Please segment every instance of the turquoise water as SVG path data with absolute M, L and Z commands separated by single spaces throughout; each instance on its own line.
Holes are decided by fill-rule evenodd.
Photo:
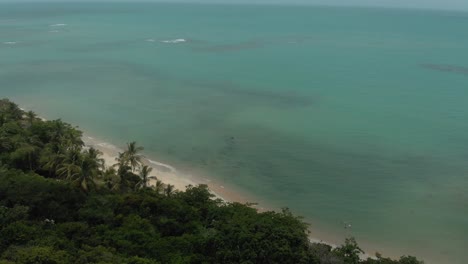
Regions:
M 312 236 L 325 236 L 337 243 L 346 236 L 354 236 L 368 249 L 390 254 L 408 254 L 420 256 L 430 263 L 466 263 L 468 256 L 468 73 L 468 13 L 404 10 L 312 7 L 139 4 L 4 4 L 0 5 L 0 97 L 9 97 L 24 106 L 50 118 L 61 118 L 79 125 L 85 131 L 119 145 L 133 139 L 145 146 L 148 155 L 186 170 L 210 176 L 227 185 L 253 195 L 258 202 L 276 207 L 287 206 L 313 223 Z M 352 223 L 352 229 L 344 229 L 343 221 Z

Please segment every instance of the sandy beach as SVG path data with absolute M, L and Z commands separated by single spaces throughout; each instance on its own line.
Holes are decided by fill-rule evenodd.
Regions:
M 144 155 L 143 163 L 149 166 L 153 169 L 151 175 L 162 181 L 165 185 L 173 185 L 177 190 L 184 191 L 188 185 L 196 186 L 202 184 L 208 185 L 210 192 L 214 194 L 218 198 L 228 202 L 237 202 L 244 203 L 251 202 L 244 196 L 210 179 L 199 177 L 186 173 L 180 171 L 170 165 L 153 160 L 149 157 Z M 119 152 L 123 152 L 124 150 L 114 145 L 86 134 L 83 135 L 83 140 L 86 146 L 95 148 L 99 150 L 103 153 L 102 157 L 105 161 L 106 168 L 114 165 Z M 152 179 L 150 184 L 155 186 L 156 180 Z M 260 211 L 265 208 L 259 207 Z
M 156 180 L 160 180 L 167 185 L 173 185 L 177 191 L 185 191 L 188 186 L 196 186 L 202 184 L 207 185 L 211 193 L 217 198 L 221 199 L 226 202 L 250 203 L 260 211 L 272 210 L 269 208 L 265 208 L 256 204 L 252 197 L 240 193 L 224 186 L 223 184 L 211 179 L 198 175 L 198 177 L 188 173 L 179 171 L 171 165 L 158 162 L 143 154 L 143 163 L 153 169 L 150 176 L 154 176 L 158 179 L 153 179 L 149 181 L 152 186 L 156 184 Z M 110 167 L 117 163 L 116 159 L 120 153 L 125 151 L 121 148 L 110 143 L 92 136 L 85 132 L 83 132 L 82 139 L 86 147 L 94 147 L 102 152 L 102 158 L 104 159 L 106 168 Z M 41 116 L 37 116 L 43 121 L 49 120 Z M 28 111 L 28 109 L 19 107 L 22 111 Z

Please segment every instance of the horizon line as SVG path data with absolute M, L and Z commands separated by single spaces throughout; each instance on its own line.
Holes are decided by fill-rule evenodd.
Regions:
M 172 4 L 176 5 L 180 4 L 203 5 L 224 5 L 239 6 L 243 5 L 254 6 L 292 6 L 315 7 L 346 8 L 356 8 L 379 9 L 409 10 L 420 11 L 447 11 L 463 13 L 468 13 L 468 7 L 464 8 L 445 8 L 427 7 L 405 6 L 370 4 L 369 5 L 363 4 L 341 4 L 319 3 L 291 2 L 287 3 L 273 2 L 263 2 L 251 3 L 242 1 L 238 2 L 226 2 L 222 3 L 211 0 L 196 2 L 181 0 L 172 1 L 168 0 L 138 0 L 134 1 L 128 0 L 73 0 L 69 1 L 57 0 L 4 0 L 0 0 L 0 4 L 30 4 L 53 3 L 71 4 L 82 3 L 90 3 L 94 4 L 105 3 L 122 3 L 135 4 L 142 3 L 165 4 Z

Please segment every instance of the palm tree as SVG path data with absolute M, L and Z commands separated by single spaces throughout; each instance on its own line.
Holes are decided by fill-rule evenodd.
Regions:
M 65 136 L 67 142 L 73 146 L 83 147 L 84 145 L 84 143 L 82 139 L 83 134 L 82 131 L 79 130 L 67 124 L 68 125 L 67 128 L 68 128 L 67 132 Z
M 90 187 L 95 186 L 94 178 L 98 175 L 100 171 L 99 162 L 93 157 L 89 155 L 89 151 L 85 151 L 83 154 L 81 162 L 80 167 L 79 173 L 73 177 L 78 186 L 84 191 L 89 191 Z
M 100 157 L 104 154 L 101 151 L 92 147 L 89 148 L 89 149 L 85 151 L 85 152 L 90 159 L 95 161 L 96 164 L 95 164 L 100 170 L 104 170 L 105 166 L 105 160 L 102 158 Z
M 45 148 L 43 152 L 41 153 L 39 162 L 42 164 L 42 168 L 48 171 L 49 173 L 49 177 L 50 177 L 55 173 L 57 172 L 58 167 L 61 163 L 62 162 L 63 154 L 65 152 L 61 146 L 54 146 L 50 145 Z
M 62 178 L 69 179 L 73 179 L 77 177 L 80 173 L 81 172 L 81 168 L 76 164 L 72 163 L 62 163 L 57 170 L 58 175 Z
M 79 165 L 82 159 L 82 155 L 80 149 L 75 147 L 75 148 L 68 149 L 65 153 L 59 154 L 61 161 L 57 169 L 57 174 L 61 177 L 67 179 L 72 179 L 76 177 L 80 172 L 81 169 Z
M 119 156 L 115 158 L 115 160 L 117 163 L 112 166 L 114 167 L 123 167 L 128 166 L 128 161 L 126 157 L 125 152 L 124 153 L 120 153 L 119 151 L 118 155 Z
M 74 128 L 70 125 L 58 119 L 58 120 L 49 121 L 50 126 L 51 126 L 48 132 L 49 137 L 51 142 L 53 142 L 56 146 L 61 145 L 72 146 L 83 147 L 84 143 L 81 138 L 82 136 L 82 132 Z
M 117 175 L 119 178 L 119 183 L 118 181 L 119 189 L 122 191 L 133 189 L 138 185 L 137 182 L 138 176 L 133 173 L 138 166 L 140 166 L 143 156 L 139 153 L 144 147 L 137 147 L 136 142 L 132 142 L 127 144 L 127 150 L 122 153 L 119 153 L 117 158 L 115 159 L 117 163 L 112 166 L 117 168 Z M 149 174 L 150 170 L 147 169 L 147 173 Z M 144 181 L 148 182 L 149 177 Z M 141 183 L 143 187 L 147 185 Z
M 165 189 L 164 191 L 165 195 L 169 197 L 174 193 L 175 189 L 174 185 L 168 184 Z
M 143 157 L 139 152 L 141 152 L 144 148 L 136 145 L 138 144 L 134 141 L 132 142 L 127 144 L 127 149 L 124 153 L 124 155 L 125 157 L 132 169 L 132 171 L 136 171 L 135 170 L 141 162 L 141 161 Z
M 155 185 L 154 186 L 155 191 L 160 194 L 164 192 L 165 187 L 164 183 L 160 180 L 157 180 Z
M 96 185 L 94 179 L 102 173 L 103 163 L 103 159 L 99 158 L 101 152 L 93 148 L 90 148 L 81 153 L 78 146 L 73 147 L 67 152 L 65 154 L 63 162 L 64 164 L 61 168 L 56 171 L 62 174 L 60 175 L 66 174 L 68 179 L 72 181 L 78 185 L 83 191 L 89 191 L 90 187 L 94 187 Z
M 51 128 L 47 130 L 48 138 L 49 136 L 50 141 L 55 143 L 59 143 L 61 138 L 62 138 L 65 133 L 66 128 L 65 123 L 59 119 L 57 120 L 49 121 L 48 123 L 50 124 Z
M 27 111 L 25 115 L 26 119 L 30 126 L 31 125 L 37 120 L 37 115 L 32 111 Z
M 78 166 L 81 161 L 81 146 L 71 145 L 66 142 L 56 142 L 52 143 L 48 143 L 45 148 L 40 157 L 40 163 L 43 169 L 48 170 L 50 178 L 55 174 L 56 177 L 60 176 L 66 178 L 71 176 L 69 174 L 64 172 L 65 168 L 64 168 L 63 164 L 67 164 L 69 165 L 74 164 Z M 68 171 L 73 167 L 71 166 Z M 66 174 L 69 175 L 65 177 Z
M 109 167 L 111 168 L 107 168 L 102 174 L 102 178 L 104 183 L 104 186 L 108 188 L 110 190 L 114 190 L 119 189 L 119 177 L 117 176 L 117 172 L 115 168 L 113 167 Z
M 145 165 L 141 167 L 139 175 L 140 177 L 140 181 L 137 183 L 136 188 L 138 189 L 143 188 L 147 188 L 149 185 L 151 179 L 158 179 L 154 176 L 150 176 L 150 174 L 152 170 L 152 168 L 146 165 Z
M 120 166 L 117 173 L 119 177 L 119 187 L 122 192 L 133 190 L 136 184 L 138 178 L 139 177 L 131 172 L 131 167 L 127 166 Z

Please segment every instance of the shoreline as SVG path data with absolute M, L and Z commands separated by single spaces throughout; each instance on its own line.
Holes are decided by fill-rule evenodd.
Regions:
M 147 155 L 143 154 L 142 162 L 153 169 L 150 176 L 154 176 L 165 184 L 169 184 L 174 186 L 176 190 L 185 191 L 188 185 L 197 186 L 203 184 L 208 186 L 209 190 L 217 199 L 221 199 L 225 202 L 232 202 L 247 203 L 251 202 L 245 195 L 229 188 L 210 178 L 197 176 L 177 169 L 171 165 L 163 163 L 153 159 Z M 102 157 L 105 161 L 106 168 L 113 166 L 116 162 L 119 152 L 123 152 L 124 150 L 112 144 L 91 136 L 87 133 L 83 131 L 83 141 L 86 147 L 94 147 L 103 153 Z M 156 183 L 155 179 L 150 180 L 150 185 L 152 186 Z M 259 210 L 263 211 L 266 209 L 260 206 Z
M 226 187 L 214 179 L 206 177 L 195 176 L 189 173 L 177 170 L 175 167 L 152 159 L 146 155 L 143 154 L 143 163 L 153 169 L 150 176 L 155 176 L 165 184 L 169 184 L 174 185 L 175 189 L 181 191 L 185 191 L 187 186 L 191 185 L 194 186 L 204 184 L 208 186 L 210 191 L 215 197 L 227 202 L 252 203 L 249 195 L 240 193 L 240 192 Z M 79 130 L 83 133 L 82 137 L 85 147 L 94 147 L 102 152 L 102 157 L 105 161 L 105 167 L 108 168 L 115 164 L 119 152 L 123 152 L 124 150 L 104 140 L 102 140 L 92 136 L 87 132 L 77 126 Z M 274 210 L 270 208 L 258 207 L 258 211 Z M 48 121 L 49 119 L 39 115 L 36 117 L 44 121 Z M 23 111 L 27 112 L 29 110 L 22 107 L 18 107 Z M 151 180 L 153 186 L 157 180 Z M 257 205 L 254 202 L 254 207 Z
M 229 186 L 222 185 L 215 179 L 203 176 L 190 174 L 184 171 L 180 171 L 170 165 L 152 159 L 143 153 L 143 164 L 147 165 L 153 169 L 150 176 L 155 176 L 165 184 L 169 184 L 174 186 L 175 190 L 184 191 L 188 185 L 197 186 L 201 184 L 207 185 L 209 190 L 215 197 L 227 203 L 231 202 L 246 203 L 251 203 L 253 207 L 260 212 L 271 211 L 278 211 L 274 207 L 264 205 L 260 207 L 258 203 L 252 202 L 253 197 L 240 191 L 235 190 Z M 102 157 L 105 161 L 105 167 L 107 168 L 114 165 L 119 152 L 123 152 L 124 150 L 106 141 L 92 136 L 81 128 L 77 128 L 83 132 L 82 139 L 86 147 L 93 147 L 102 152 Z M 335 248 L 341 245 L 345 241 L 337 241 L 338 239 L 332 239 L 333 235 L 328 236 L 318 229 L 312 227 L 307 230 L 311 233 L 319 233 L 322 239 L 316 236 L 307 235 L 311 243 L 319 243 L 328 245 Z M 373 250 L 368 250 L 362 249 L 366 252 L 361 255 L 361 259 L 376 258 L 368 252 L 378 252 Z M 386 254 L 386 257 L 394 258 L 398 256 L 393 254 Z M 43 121 L 49 121 L 45 117 L 37 116 Z M 157 180 L 151 180 L 149 184 L 154 185 Z M 304 218 L 307 224 L 311 224 L 312 218 L 308 221 Z M 27 111 L 29 110 L 20 107 L 21 110 Z M 368 249 L 375 247 L 366 247 Z
M 165 184 L 169 184 L 174 185 L 175 189 L 181 191 L 185 191 L 188 185 L 197 186 L 201 184 L 204 184 L 208 186 L 209 190 L 215 197 L 227 203 L 231 202 L 246 203 L 252 203 L 252 206 L 260 212 L 269 211 L 276 211 L 275 209 L 267 206 L 263 207 L 252 201 L 245 195 L 227 186 L 220 185 L 220 183 L 213 179 L 205 177 L 196 176 L 178 170 L 172 166 L 152 159 L 146 155 L 143 154 L 143 164 L 152 168 L 151 176 L 155 176 Z M 111 166 L 116 163 L 115 159 L 118 157 L 118 153 L 125 151 L 110 143 L 94 138 L 87 133 L 83 132 L 83 140 L 86 147 L 94 147 L 103 153 L 102 158 L 105 160 L 106 168 Z M 319 243 L 326 244 L 334 248 L 338 247 L 340 244 L 336 242 L 330 242 L 332 239 L 321 239 L 317 237 L 308 235 L 310 243 Z M 373 257 L 373 256 L 366 253 L 361 256 L 363 258 Z M 155 184 L 156 180 L 152 179 L 150 182 L 151 187 Z M 308 230 L 312 233 L 314 230 L 312 228 Z

